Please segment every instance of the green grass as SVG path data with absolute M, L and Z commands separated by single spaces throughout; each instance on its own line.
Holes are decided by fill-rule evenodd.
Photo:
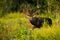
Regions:
M 29 22 L 28 18 L 22 13 L 18 13 L 20 12 L 16 13 L 12 13 L 14 14 L 10 13 L 1 18 L 0 19 L 0 40 L 60 40 L 60 25 L 59 24 L 55 24 L 57 21 L 58 20 L 51 17 L 53 21 L 53 24 L 50 28 L 47 24 L 47 27 L 44 23 L 43 27 L 39 28 L 40 29 L 37 28 L 33 30 L 29 30 L 33 28 L 29 28 L 32 26 Z M 43 14 L 43 16 L 44 16 L 44 15 Z

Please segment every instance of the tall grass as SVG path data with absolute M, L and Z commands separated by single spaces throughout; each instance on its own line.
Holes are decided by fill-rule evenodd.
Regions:
M 37 27 L 36 29 L 33 30 L 29 30 L 32 29 L 32 27 L 33 25 L 30 24 L 28 18 L 23 13 L 20 13 L 18 12 L 18 13 L 10 13 L 1 18 L 0 18 L 0 40 L 60 40 L 60 25 L 58 24 L 56 25 L 54 22 L 58 20 L 54 20 L 54 18 L 51 17 L 52 18 L 54 24 L 51 27 L 47 26 L 45 27 L 45 24 L 43 25 L 44 26 L 38 29 Z M 31 28 L 30 28 L 31 27 Z

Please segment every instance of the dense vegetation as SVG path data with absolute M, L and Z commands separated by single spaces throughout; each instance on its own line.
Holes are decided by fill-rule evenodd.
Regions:
M 0 0 L 0 40 L 60 40 L 60 0 Z M 37 28 L 33 30 L 31 30 L 33 26 L 29 21 L 29 20 L 24 13 L 25 12 L 21 12 L 23 11 L 23 7 L 27 4 L 30 8 L 31 10 L 32 8 L 32 10 L 38 6 L 39 6 L 40 9 L 36 11 L 40 14 L 37 14 L 38 17 L 47 17 L 51 18 L 53 23 L 51 27 L 49 27 L 44 21 L 44 25 L 40 28 L 39 29 Z

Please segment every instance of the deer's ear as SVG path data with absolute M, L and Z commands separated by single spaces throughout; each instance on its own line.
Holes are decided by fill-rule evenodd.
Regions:
M 36 17 L 36 15 L 32 16 L 35 17 Z

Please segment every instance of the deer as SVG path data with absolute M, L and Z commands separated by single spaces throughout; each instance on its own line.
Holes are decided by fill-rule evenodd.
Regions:
M 33 29 L 37 28 L 41 28 L 43 25 L 44 21 L 47 21 L 47 23 L 50 27 L 52 24 L 52 19 L 47 17 L 37 17 L 36 18 L 35 13 L 38 9 L 38 8 L 32 10 L 28 9 L 27 5 L 25 8 L 25 12 L 23 13 L 28 12 L 26 14 L 31 24 L 34 26 Z

